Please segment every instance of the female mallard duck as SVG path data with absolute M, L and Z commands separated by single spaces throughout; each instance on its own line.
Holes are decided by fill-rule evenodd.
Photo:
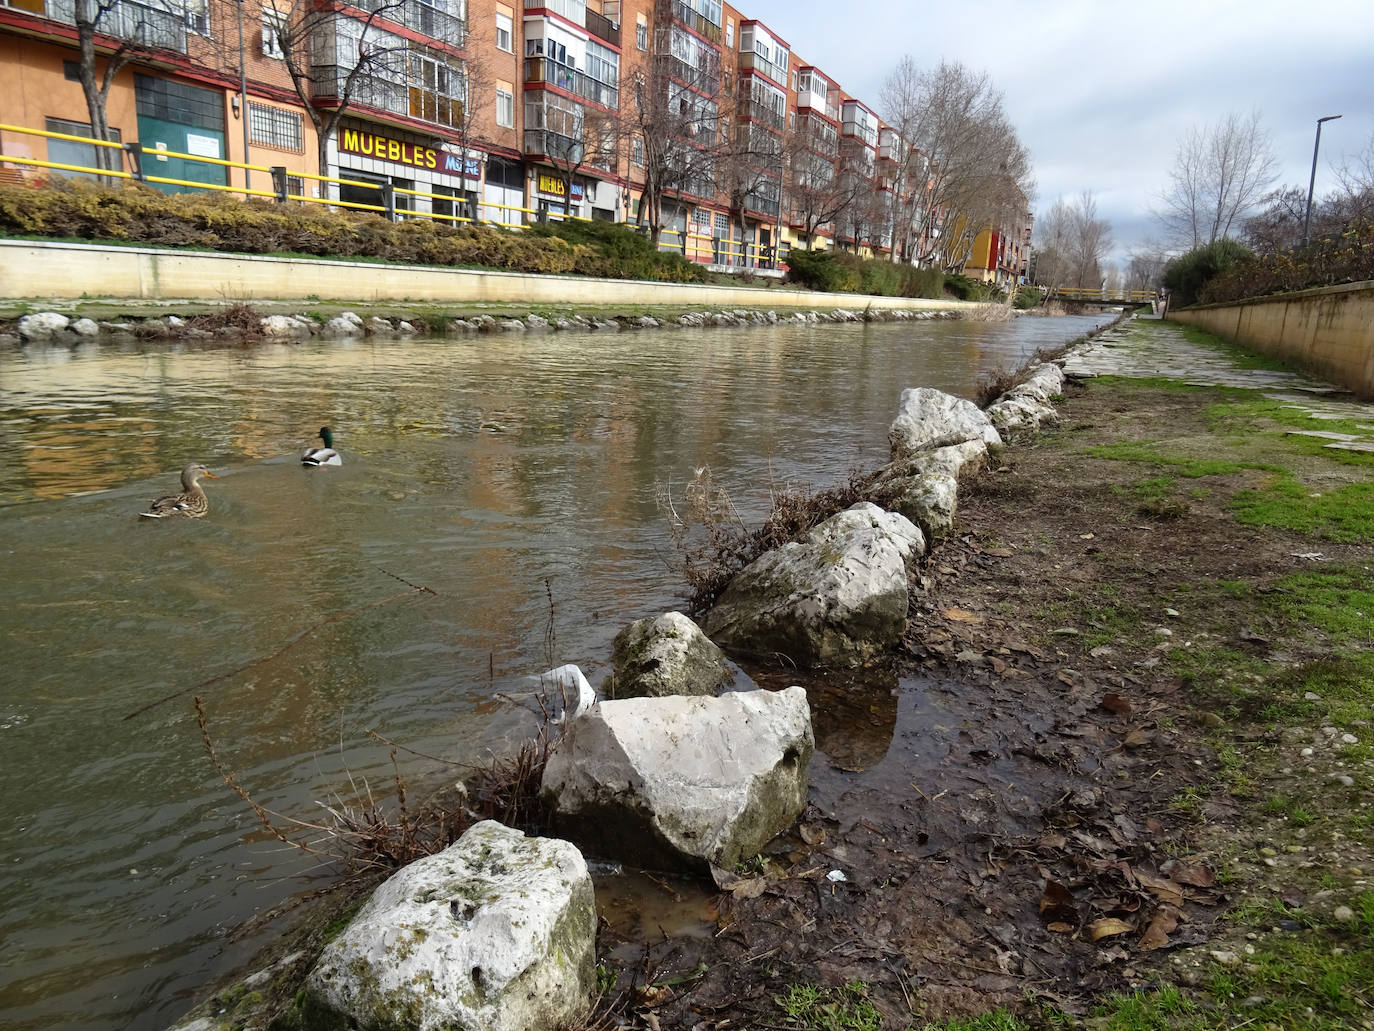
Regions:
M 145 518 L 161 518 L 173 516 L 202 517 L 208 513 L 208 500 L 198 481 L 199 477 L 216 478 L 202 463 L 191 463 L 182 470 L 181 481 L 183 489 L 181 493 L 161 497 L 152 502 L 149 510 L 139 514 Z
M 323 465 L 342 466 L 342 459 L 338 452 L 334 450 L 332 432 L 328 426 L 320 428 L 319 435 L 325 446 L 318 448 L 308 448 L 303 451 L 301 459 L 304 466 L 319 466 Z

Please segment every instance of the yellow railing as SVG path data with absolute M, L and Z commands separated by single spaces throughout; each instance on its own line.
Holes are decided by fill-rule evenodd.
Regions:
M 772 268 L 776 266 L 775 249 L 758 244 L 717 238 L 707 234 L 665 229 L 660 235 L 659 250 L 680 253 L 689 259 L 699 263 L 742 268 Z
M 252 197 L 326 205 L 332 208 L 369 211 L 391 216 L 434 219 L 451 223 L 480 224 L 509 229 L 524 229 L 530 223 L 544 219 L 564 221 L 592 221 L 587 217 L 483 200 L 476 201 L 477 211 L 516 212 L 522 220 L 511 222 L 499 217 L 474 219 L 470 215 L 446 214 L 395 204 L 395 195 L 441 201 L 466 209 L 468 199 L 420 190 L 393 188 L 391 204 L 386 203 L 384 187 L 376 182 L 287 170 L 284 166 L 267 166 L 143 146 L 136 143 L 122 143 L 1 123 L 0 131 L 44 138 L 70 141 L 119 151 L 118 167 L 107 169 L 94 166 L 55 162 L 0 153 L 0 165 L 80 173 L 104 178 L 144 182 Z M 216 167 L 268 173 L 280 184 L 270 191 L 216 183 L 209 183 L 150 174 L 145 157 L 157 159 L 172 158 Z M 379 205 L 345 200 L 325 196 L 288 192 L 288 177 L 328 184 L 377 190 L 385 201 Z
M 1063 299 L 1072 300 L 1150 301 L 1156 296 L 1154 290 L 1127 290 L 1107 288 L 1090 288 L 1062 287 L 1054 290 L 1054 295 Z
M 532 223 L 547 219 L 590 222 L 586 217 L 485 200 L 474 201 L 479 218 L 457 210 L 471 211 L 467 198 L 407 188 L 386 187 L 375 182 L 289 170 L 282 166 L 268 166 L 143 146 L 137 142 L 121 143 L 0 123 L 0 132 L 71 141 L 118 151 L 117 167 L 109 169 L 16 156 L 0 153 L 0 166 L 44 169 L 238 195 L 378 213 L 388 217 L 421 218 L 450 223 L 486 225 L 508 229 L 525 229 Z M 776 267 L 776 249 L 758 244 L 718 239 L 707 234 L 664 229 L 659 241 L 660 250 L 677 252 L 695 262 L 747 269 Z M 151 174 L 149 158 L 156 160 L 171 158 L 224 169 L 239 169 L 272 175 L 274 189 L 267 190 Z M 378 191 L 383 203 L 348 201 L 329 196 L 328 184 Z M 289 191 L 290 178 L 326 184 L 321 196 Z M 406 207 L 397 203 L 397 198 L 427 198 L 431 210 L 424 210 L 411 200 Z M 453 215 L 434 211 L 435 202 L 452 206 Z

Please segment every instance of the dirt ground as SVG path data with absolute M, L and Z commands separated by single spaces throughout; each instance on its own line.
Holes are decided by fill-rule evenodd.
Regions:
M 1261 695 L 1249 706 L 1242 673 L 1189 663 L 1189 654 L 1239 653 L 1291 665 L 1320 653 L 1320 644 L 1277 639 L 1256 598 L 1304 562 L 1312 541 L 1287 531 L 1239 526 L 1226 503 L 1259 473 L 1206 478 L 1207 488 L 1142 502 L 1138 484 L 1152 473 L 1138 463 L 1087 457 L 1091 445 L 1193 433 L 1205 442 L 1204 402 L 1197 393 L 1071 385 L 1064 392 L 1061 429 L 1007 448 L 1000 465 L 962 486 L 957 531 L 934 549 L 912 587 L 913 614 L 901 653 L 863 670 L 801 679 L 787 671 L 749 670 L 765 686 L 802 682 L 812 697 L 817 744 L 810 801 L 797 828 L 751 868 L 725 875 L 716 923 L 695 936 L 602 924 L 602 948 L 618 984 L 603 1004 L 604 1026 L 703 1029 L 832 1026 L 827 1019 L 789 1019 L 779 1002 L 792 986 L 861 984 L 883 1027 L 898 1029 L 989 1012 L 1084 1014 L 1106 996 L 1188 979 L 1192 960 L 1245 941 L 1222 917 L 1239 899 L 1278 897 L 1296 905 L 1318 888 L 1316 868 L 1370 870 L 1369 848 L 1339 835 L 1319 842 L 1227 792 L 1217 751 L 1239 744 L 1274 760 L 1247 772 L 1269 783 L 1330 771 L 1284 767 L 1280 752 L 1307 740 L 1260 722 Z M 1327 559 L 1368 557 L 1367 547 L 1322 542 Z M 863 1026 L 831 996 L 834 1027 Z M 1250 588 L 1243 598 L 1218 586 L 1240 582 Z

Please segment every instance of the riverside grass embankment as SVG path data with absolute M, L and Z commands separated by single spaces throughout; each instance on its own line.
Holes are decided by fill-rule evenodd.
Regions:
M 1326 445 L 1369 439 L 1374 409 L 1313 392 L 1322 387 L 1195 331 L 1137 319 L 1071 358 L 1059 429 L 1010 444 L 999 467 L 964 486 L 957 532 L 936 548 L 913 582 L 914 611 L 902 650 L 856 676 L 757 670 L 761 683 L 802 683 L 814 701 L 818 747 L 829 759 L 813 770 L 811 802 L 795 832 L 776 840 L 745 872 L 763 881 L 755 896 L 722 895 L 714 933 L 627 951 L 616 925 L 602 927 L 602 1004 L 588 1027 L 647 1021 L 661 1028 L 712 1026 L 993 1031 L 1080 1027 L 1103 1031 L 1210 1031 L 1238 1027 L 1368 1030 L 1374 999 L 1374 595 L 1370 591 L 1374 455 Z M 249 994 L 238 988 L 209 1003 L 233 1015 Z

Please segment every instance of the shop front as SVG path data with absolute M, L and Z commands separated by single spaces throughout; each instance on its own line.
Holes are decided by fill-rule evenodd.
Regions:
M 389 185 L 394 192 L 394 207 L 401 217 L 472 218 L 482 187 L 485 155 L 479 152 L 458 153 L 452 144 L 362 122 L 344 121 L 336 132 L 330 148 L 337 177 L 350 182 L 338 186 L 338 199 L 345 203 L 386 207 L 384 186 Z

